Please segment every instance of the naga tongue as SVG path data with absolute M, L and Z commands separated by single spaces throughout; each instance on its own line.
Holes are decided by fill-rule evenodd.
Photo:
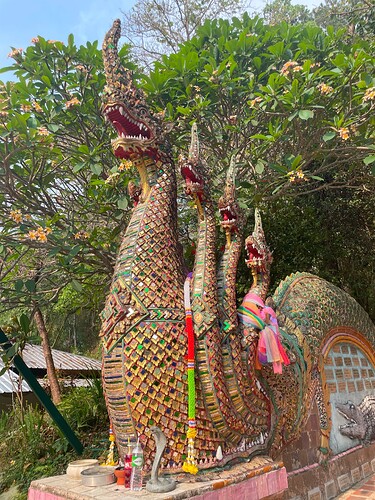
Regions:
M 224 213 L 224 219 L 225 221 L 229 220 L 229 219 L 226 213 Z
M 117 132 L 119 136 L 123 135 L 121 134 L 126 135 L 126 132 L 121 123 L 115 120 L 112 122 L 117 131 Z

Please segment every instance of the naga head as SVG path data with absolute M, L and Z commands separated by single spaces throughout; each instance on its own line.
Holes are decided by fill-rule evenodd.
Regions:
M 157 156 L 159 144 L 163 141 L 166 128 L 161 116 L 152 112 L 147 105 L 144 93 L 134 85 L 132 72 L 122 66 L 118 53 L 118 42 L 121 35 L 121 22 L 117 19 L 106 35 L 103 44 L 103 58 L 107 84 L 102 97 L 102 111 L 106 120 L 110 121 L 119 136 L 111 142 L 116 157 L 127 159 L 146 155 L 153 158 Z
M 253 275 L 256 275 L 267 271 L 273 260 L 272 253 L 267 245 L 264 232 L 262 226 L 260 211 L 256 207 L 255 212 L 255 224 L 253 233 L 245 239 L 245 247 L 247 255 L 246 263 L 249 268 L 251 268 Z
M 235 184 L 236 168 L 236 157 L 232 156 L 229 168 L 227 172 L 226 182 L 223 195 L 219 198 L 218 205 L 221 220 L 220 223 L 223 229 L 228 233 L 237 232 L 239 228 L 239 223 L 243 221 L 243 216 L 236 199 L 236 188 Z
M 337 402 L 336 407 L 338 411 L 349 423 L 339 426 L 339 430 L 341 434 L 352 439 L 364 439 L 366 432 L 367 423 L 362 412 L 358 406 L 351 401 L 347 401 L 346 403 L 341 403 Z
M 185 181 L 185 188 L 186 194 L 202 202 L 204 191 L 204 183 L 203 172 L 204 168 L 200 160 L 199 151 L 199 142 L 196 122 L 192 125 L 191 136 L 191 143 L 188 156 L 180 155 L 178 163 L 182 175 Z

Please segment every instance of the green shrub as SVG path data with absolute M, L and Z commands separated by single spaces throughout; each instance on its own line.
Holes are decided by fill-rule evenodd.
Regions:
M 24 408 L 17 404 L 8 413 L 0 412 L 0 470 L 2 474 L 0 489 L 0 493 L 8 489 L 13 485 L 17 486 L 20 493 L 17 500 L 26 499 L 29 486 L 32 480 L 64 473 L 69 462 L 79 458 L 75 452 L 71 450 L 67 441 L 43 409 L 39 407 L 28 406 Z M 104 457 L 108 444 L 108 418 L 101 387 L 100 380 L 95 380 L 90 387 L 73 389 L 67 394 L 63 396 L 59 409 L 84 446 L 83 456 L 93 458 Z
M 93 379 L 91 387 L 79 387 L 70 392 L 62 401 L 59 405 L 59 409 L 68 422 L 71 427 L 77 431 L 90 428 L 93 429 L 107 425 L 108 420 L 105 402 L 100 379 Z

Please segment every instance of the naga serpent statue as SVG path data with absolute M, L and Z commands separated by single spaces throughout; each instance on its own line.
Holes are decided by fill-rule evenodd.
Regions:
M 249 457 L 255 454 L 276 455 L 287 443 L 298 437 L 314 397 L 317 401 L 321 428 L 321 451 L 327 453 L 330 428 L 329 397 L 322 374 L 322 346 L 344 326 L 358 345 L 375 345 L 375 329 L 367 314 L 349 295 L 318 277 L 305 273 L 294 274 L 281 283 L 272 298 L 267 297 L 272 256 L 266 244 L 259 212 L 255 213 L 254 233 L 246 239 L 247 263 L 253 276 L 253 284 L 247 297 L 254 302 L 250 314 L 265 328 L 279 324 L 278 347 L 284 354 L 284 369 L 277 363 L 260 365 L 257 354 L 260 329 L 238 319 L 236 297 L 236 272 L 242 246 L 245 218 L 235 200 L 235 158 L 231 162 L 223 195 L 219 202 L 221 224 L 226 234 L 226 245 L 220 263 L 216 263 L 216 237 L 215 206 L 210 193 L 209 178 L 200 156 L 197 132 L 193 126 L 191 146 L 188 157 L 180 157 L 179 166 L 186 183 L 186 193 L 196 201 L 198 233 L 190 296 L 195 338 L 195 461 L 200 469 L 223 465 L 233 458 Z M 149 428 L 157 425 L 167 437 L 163 467 L 180 471 L 187 454 L 188 393 L 187 358 L 188 337 L 185 326 L 184 290 L 185 274 L 177 227 L 177 185 L 175 168 L 166 136 L 169 129 L 162 116 L 151 111 L 142 92 L 134 86 L 131 72 L 122 66 L 117 49 L 121 26 L 117 19 L 103 41 L 103 53 L 107 84 L 103 97 L 103 115 L 116 129 L 118 136 L 111 144 L 117 158 L 131 161 L 140 174 L 140 188 L 130 186 L 135 206 L 120 246 L 110 290 L 102 316 L 103 366 L 103 382 L 108 410 L 120 455 L 124 454 L 130 440 L 142 435 L 146 468 L 150 470 L 155 447 Z M 263 307 L 268 313 L 261 319 L 258 315 Z

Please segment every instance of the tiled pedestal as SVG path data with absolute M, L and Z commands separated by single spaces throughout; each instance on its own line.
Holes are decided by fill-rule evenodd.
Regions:
M 91 487 L 83 486 L 80 481 L 74 480 L 65 475 L 51 477 L 33 481 L 29 489 L 28 500 L 61 500 L 65 499 L 74 500 L 137 500 L 141 499 L 150 500 L 180 500 L 191 498 L 198 500 L 258 500 L 282 493 L 288 487 L 286 471 L 282 463 L 275 463 L 263 458 L 259 457 L 246 464 L 237 464 L 230 469 L 220 472 L 210 472 L 197 476 L 194 480 L 189 476 L 185 475 L 177 476 L 178 482 L 177 488 L 172 492 L 160 494 L 149 493 L 144 489 L 140 492 L 131 492 L 123 487 L 115 484 L 103 487 Z

